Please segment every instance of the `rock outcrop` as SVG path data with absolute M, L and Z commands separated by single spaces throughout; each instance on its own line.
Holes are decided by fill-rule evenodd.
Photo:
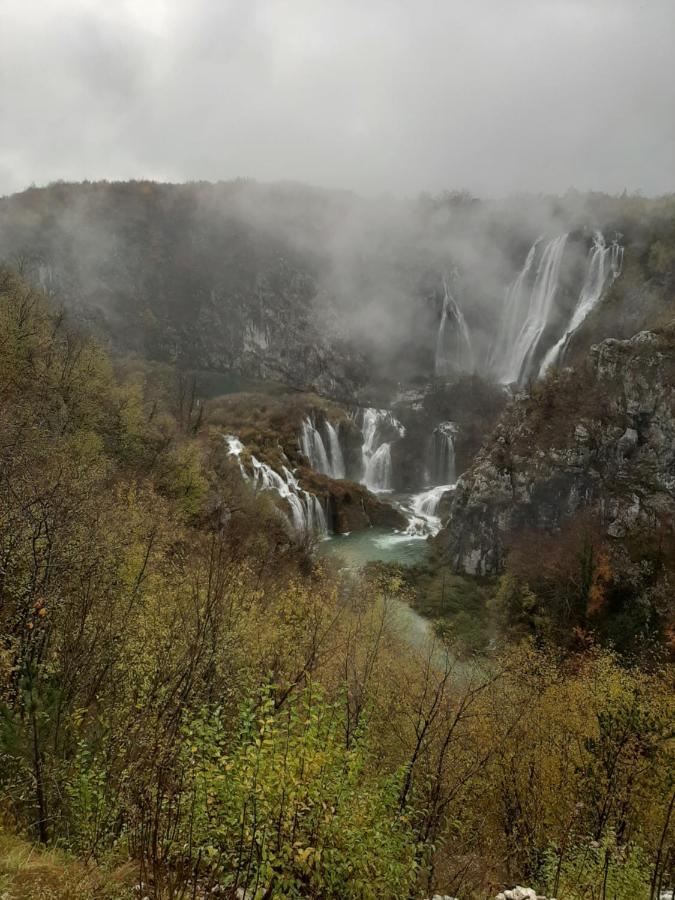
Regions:
M 496 574 L 501 570 L 510 535 L 523 528 L 554 530 L 583 510 L 596 511 L 608 538 L 619 540 L 638 527 L 648 530 L 660 525 L 672 529 L 675 518 L 675 335 L 672 329 L 658 333 L 642 332 L 625 341 L 610 339 L 592 347 L 585 364 L 575 370 L 567 369 L 535 386 L 530 394 L 516 395 L 492 436 L 458 484 L 453 497 L 448 524 L 436 540 L 444 556 L 455 570 L 478 574 Z
M 403 529 L 407 524 L 406 518 L 396 507 L 380 499 L 363 485 L 351 481 L 337 480 L 320 475 L 308 469 L 302 469 L 301 480 L 304 487 L 319 497 L 327 513 L 327 523 L 330 531 L 340 534 L 363 530 L 372 527 Z

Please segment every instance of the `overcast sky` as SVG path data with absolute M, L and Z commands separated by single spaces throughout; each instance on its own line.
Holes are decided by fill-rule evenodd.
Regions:
M 561 191 L 566 189 L 641 190 L 648 194 L 675 191 L 675 0 L 0 0 L 0 194 L 55 180 L 146 177 L 173 181 L 250 176 L 264 181 L 289 179 L 371 193 L 414 194 L 421 190 L 464 187 L 484 197 L 522 189 Z

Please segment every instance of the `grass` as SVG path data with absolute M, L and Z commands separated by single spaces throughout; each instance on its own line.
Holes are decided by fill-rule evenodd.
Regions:
M 123 900 L 133 897 L 135 867 L 129 864 L 112 871 L 106 871 L 94 865 L 88 866 L 57 850 L 48 850 L 33 845 L 12 834 L 0 830 L 0 900 Z

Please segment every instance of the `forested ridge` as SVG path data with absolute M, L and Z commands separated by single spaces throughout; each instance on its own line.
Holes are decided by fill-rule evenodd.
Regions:
M 449 637 L 424 650 L 410 646 L 396 626 L 397 609 L 411 585 L 393 569 L 372 567 L 357 579 L 315 559 L 310 543 L 292 538 L 267 494 L 255 494 L 227 454 L 217 407 L 197 400 L 179 372 L 133 360 L 114 360 L 19 276 L 4 268 L 0 274 L 0 593 L 1 648 L 0 765 L 3 835 L 0 839 L 0 886 L 8 897 L 188 898 L 206 896 L 316 898 L 425 897 L 440 888 L 464 899 L 491 896 L 505 884 L 521 881 L 557 898 L 651 898 L 668 885 L 673 865 L 673 676 L 658 642 L 648 641 L 632 659 L 597 645 L 591 628 L 561 650 L 544 635 L 506 621 L 480 656 L 459 654 Z M 494 590 L 498 612 L 505 607 L 515 576 L 508 572 Z M 531 614 L 521 590 L 518 609 Z

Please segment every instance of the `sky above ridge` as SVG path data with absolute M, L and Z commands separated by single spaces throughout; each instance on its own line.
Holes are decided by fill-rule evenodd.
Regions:
M 367 193 L 415 194 L 423 190 L 466 189 L 485 197 L 525 190 L 561 192 L 569 188 L 663 193 L 675 191 L 675 0 L 307 0 L 0 0 L 0 195 L 56 180 L 151 178 L 170 181 L 251 177 L 263 181 L 292 180 Z

